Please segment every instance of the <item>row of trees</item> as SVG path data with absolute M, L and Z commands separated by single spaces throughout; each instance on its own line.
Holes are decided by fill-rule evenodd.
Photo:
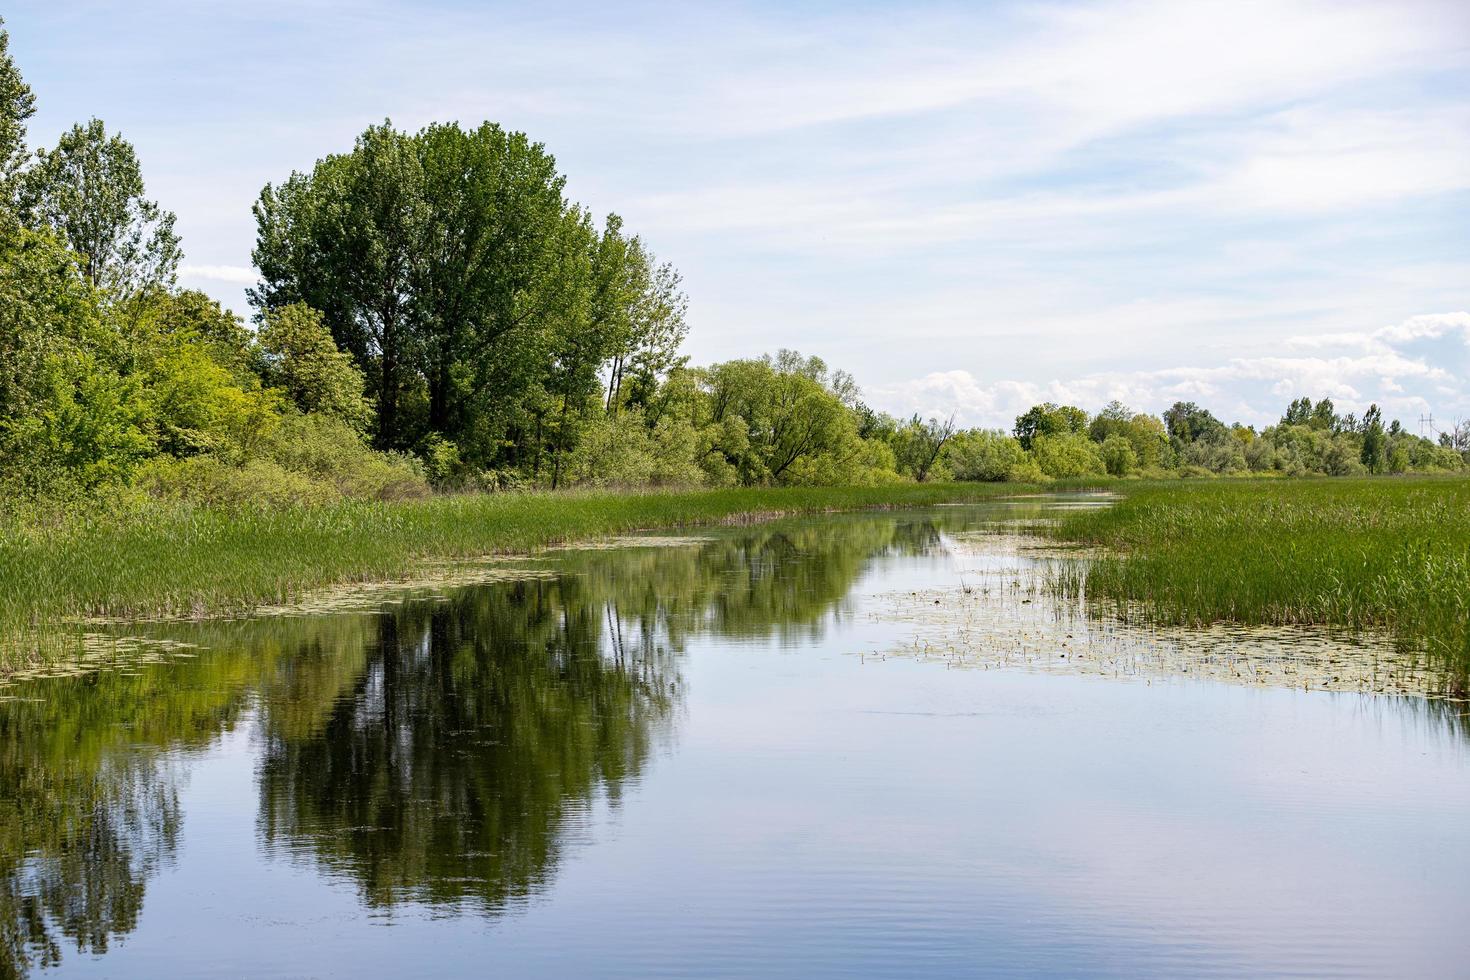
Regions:
M 939 461 L 939 471 L 952 478 L 970 480 L 1025 480 L 1108 475 L 1201 476 L 1215 474 L 1280 472 L 1289 475 L 1339 475 L 1458 471 L 1470 466 L 1470 424 L 1440 435 L 1438 442 L 1409 433 L 1397 420 L 1386 425 L 1376 404 L 1359 419 L 1352 414 L 1337 414 L 1331 399 L 1292 401 L 1278 423 L 1261 429 L 1221 422 L 1213 413 L 1191 402 L 1177 402 L 1160 416 L 1137 413 L 1114 401 L 1093 416 L 1081 408 L 1050 403 L 1035 406 L 1017 418 L 1013 431 L 971 430 L 953 435 Z
M 1159 419 L 1111 404 L 1095 416 L 1073 406 L 1037 405 L 1018 419 L 1013 432 L 958 430 L 952 421 L 891 418 L 864 405 L 852 377 L 793 351 L 695 368 L 682 355 L 687 305 L 679 277 L 613 214 L 600 221 L 564 195 L 564 179 L 545 147 L 489 122 L 471 130 L 449 123 L 405 134 L 388 123 L 368 128 L 350 149 L 264 188 L 254 207 L 259 282 L 249 293 L 255 316 L 249 327 L 203 294 L 175 288 L 181 250 L 173 215 L 148 198 L 134 147 L 95 119 L 71 128 L 54 147 L 28 153 L 24 137 L 36 100 L 8 54 L 8 36 L 0 29 L 0 485 L 9 495 L 83 493 L 119 486 L 201 498 L 271 502 L 413 495 L 443 488 L 860 483 L 943 478 L 989 480 L 1176 472 L 1394 472 L 1461 467 L 1470 428 L 1439 445 L 1413 436 L 1372 409 L 1361 419 L 1336 414 L 1330 402 L 1294 401 L 1279 424 L 1261 431 L 1226 425 L 1195 404 L 1177 404 Z

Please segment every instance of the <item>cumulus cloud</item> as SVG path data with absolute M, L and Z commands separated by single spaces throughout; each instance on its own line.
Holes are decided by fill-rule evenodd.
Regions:
M 179 268 L 180 278 L 243 285 L 254 285 L 260 278 L 253 268 L 233 265 L 184 265 Z
M 1470 348 L 1470 312 L 1417 315 L 1370 332 L 1350 332 L 1295 336 L 1288 338 L 1287 346 L 1312 349 L 1338 347 L 1354 347 L 1381 353 L 1387 353 L 1402 345 L 1416 341 L 1441 339 L 1458 335 L 1466 346 Z
M 935 372 L 907 382 L 872 389 L 873 402 L 897 414 L 945 416 L 954 412 L 965 424 L 1006 428 L 1030 406 L 1044 401 L 1076 404 L 1093 411 L 1115 398 L 1141 411 L 1160 412 L 1175 400 L 1194 400 L 1245 423 L 1264 424 L 1276 420 L 1286 402 L 1299 396 L 1333 398 L 1343 410 L 1360 412 L 1373 402 L 1408 419 L 1437 409 L 1445 416 L 1470 411 L 1470 377 L 1424 355 L 1414 355 L 1398 348 L 1420 341 L 1458 339 L 1470 347 L 1470 312 L 1418 315 L 1371 332 L 1343 332 L 1291 338 L 1288 345 L 1300 348 L 1357 348 L 1346 354 L 1285 356 L 1274 354 L 1230 358 L 1215 365 L 1186 365 L 1134 371 L 1103 372 L 1038 384 L 1006 379 L 985 382 L 963 369 Z
M 1465 309 L 1470 268 L 1462 217 L 1470 197 L 1470 7 L 1461 0 L 1105 0 L 1088 3 L 608 6 L 579 2 L 561 10 L 520 13 L 434 0 L 402 12 L 335 1 L 233 5 L 226 31 L 214 6 L 141 1 L 76 19 L 55 3 L 15 11 L 14 37 L 67 36 L 67 45 L 31 50 L 26 75 L 45 93 L 35 136 L 96 113 L 139 140 L 152 195 L 176 211 L 189 254 L 243 264 L 189 266 L 184 279 L 239 307 L 256 230 L 249 209 L 261 186 L 349 145 L 363 124 L 389 116 L 409 130 L 434 120 L 491 118 L 546 142 L 569 176 L 568 194 L 600 214 L 615 210 L 684 275 L 692 298 L 689 355 L 702 362 L 789 346 L 823 354 L 891 394 L 895 407 L 965 404 L 995 422 L 1029 398 L 1121 399 L 1145 407 L 1176 397 L 1269 408 L 1298 385 L 1329 385 L 1342 396 L 1455 399 L 1460 379 L 1410 375 L 1390 355 L 1436 367 L 1428 346 L 1461 344 L 1463 329 L 1412 338 L 1343 332 L 1428 309 Z M 118 55 L 161 39 L 179 56 L 166 62 Z M 1070 379 L 997 389 L 997 377 Z

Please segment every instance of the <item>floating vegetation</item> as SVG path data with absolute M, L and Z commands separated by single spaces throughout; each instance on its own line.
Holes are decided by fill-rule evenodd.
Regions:
M 874 620 L 912 625 L 913 638 L 879 654 L 935 661 L 954 668 L 983 669 L 1006 668 L 1146 680 L 1206 680 L 1251 686 L 1446 698 L 1455 689 L 1424 655 L 1395 642 L 1385 631 L 1332 629 L 1312 626 L 1217 623 L 1201 626 L 1150 623 L 1147 609 L 1091 605 L 1080 591 L 1058 592 L 1053 567 L 1060 552 L 1071 562 L 1085 561 L 1074 550 L 1012 532 L 952 535 L 947 542 L 956 561 L 957 582 L 953 587 L 878 595 L 869 614 Z
M 413 599 L 444 601 L 448 598 L 443 592 L 506 581 L 555 578 L 561 573 L 552 568 L 538 568 L 521 561 L 511 562 L 496 558 L 493 562 L 424 563 L 422 573 L 390 581 L 346 583 L 310 591 L 298 600 L 283 604 L 260 606 L 252 612 L 256 616 L 309 616 L 356 612 L 370 612 Z
M 166 663 L 197 656 L 198 645 L 176 639 L 135 635 L 117 635 L 99 632 L 84 632 L 70 637 L 72 652 L 66 657 L 41 661 L 0 676 L 0 701 L 16 699 L 6 697 L 4 693 L 7 688 L 20 683 L 37 679 L 76 676 L 112 669 L 125 674 L 140 666 Z
M 1226 481 L 1137 487 L 1108 510 L 1069 514 L 1051 533 L 1058 538 L 1102 547 L 1105 554 L 1083 567 L 1057 569 L 1055 588 L 1062 595 L 1083 589 L 1099 611 L 1109 605 L 1117 615 L 1167 625 L 1198 625 L 1220 622 L 1260 625 L 1323 626 L 1392 635 L 1397 646 L 1419 650 L 1434 660 L 1451 690 L 1470 691 L 1470 480 L 1448 477 L 1303 481 Z
M 655 535 L 650 534 L 609 537 L 578 542 L 571 542 L 550 546 L 546 551 L 575 551 L 618 550 L 632 548 L 672 548 L 704 545 L 718 539 L 708 536 L 684 535 Z

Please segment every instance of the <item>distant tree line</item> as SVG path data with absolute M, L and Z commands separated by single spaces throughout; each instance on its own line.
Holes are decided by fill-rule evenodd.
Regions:
M 950 478 L 966 480 L 1027 480 L 1089 476 L 1200 476 L 1257 473 L 1340 475 L 1459 471 L 1470 465 L 1470 423 L 1432 440 L 1410 433 L 1396 420 L 1385 425 L 1380 408 L 1373 404 L 1360 419 L 1351 414 L 1338 414 L 1331 399 L 1292 401 L 1278 423 L 1259 429 L 1239 424 L 1226 425 L 1208 410 L 1190 402 L 1177 402 L 1160 416 L 1136 413 L 1115 400 L 1092 416 L 1081 408 L 1050 403 L 1035 406 L 1017 418 L 1012 432 L 972 430 L 954 435 L 942 460 Z
M 894 418 L 865 406 L 851 376 L 794 350 L 695 368 L 682 353 L 688 304 L 679 274 L 613 213 L 599 220 L 564 195 L 565 179 L 544 146 L 496 125 L 435 124 L 410 134 L 385 123 L 368 128 L 351 147 L 264 188 L 255 204 L 257 284 L 248 292 L 254 313 L 249 326 L 202 293 L 176 288 L 181 248 L 174 215 L 149 198 L 133 145 L 95 119 L 72 127 L 50 148 L 28 152 L 25 127 L 36 106 L 0 32 L 0 491 L 9 496 L 86 496 L 113 489 L 210 501 L 271 504 L 411 496 L 446 489 L 881 483 L 900 480 L 1037 480 L 1078 476 L 1260 472 L 1347 474 L 1459 469 L 1470 446 L 1470 426 L 1436 443 L 1410 434 L 1372 408 L 1360 419 L 1336 414 L 1330 401 L 1294 401 L 1279 424 L 1257 433 L 1182 402 L 1157 419 L 1111 403 L 1094 417 L 1074 406 L 1038 405 L 1017 419 L 1013 432 L 959 429 L 951 419 Z

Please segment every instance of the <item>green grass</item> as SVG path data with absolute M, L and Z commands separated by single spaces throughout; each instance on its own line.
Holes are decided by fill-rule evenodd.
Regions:
M 1108 554 L 1087 567 L 1073 566 L 1071 585 L 1083 574 L 1090 599 L 1138 610 L 1158 623 L 1191 625 L 1222 621 L 1246 624 L 1310 624 L 1391 631 L 1399 640 L 1454 664 L 1461 690 L 1470 666 L 1470 480 L 1459 478 L 1366 478 L 1268 481 L 1226 481 L 1117 485 L 1126 496 L 1113 508 L 1071 515 L 1054 532 L 1066 540 L 1104 547 Z
M 0 671 L 48 656 L 63 624 L 81 617 L 133 618 L 237 613 L 263 603 L 285 602 L 313 588 L 347 582 L 397 579 L 411 573 L 419 561 L 521 552 L 556 543 L 641 529 L 691 526 L 782 515 L 888 506 L 912 506 L 1015 494 L 1035 488 L 1013 485 L 963 484 L 846 488 L 741 489 L 685 492 L 465 495 L 395 503 L 347 503 L 312 508 L 229 510 L 154 501 L 51 515 L 14 515 L 0 523 Z

